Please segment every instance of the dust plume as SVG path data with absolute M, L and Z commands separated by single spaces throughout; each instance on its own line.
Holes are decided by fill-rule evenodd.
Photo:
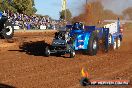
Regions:
M 126 8 L 130 6 L 132 6 L 127 3 L 129 2 L 130 4 L 130 0 L 125 0 L 127 2 L 125 3 L 124 4 L 124 0 L 113 0 L 114 1 L 110 0 L 88 0 L 88 3 L 83 6 L 82 8 L 84 8 L 84 10 L 80 15 L 73 18 L 73 22 L 78 21 L 84 22 L 85 24 L 94 25 L 95 25 L 104 20 L 109 20 L 113 19 L 116 20 L 119 16 L 121 19 L 125 18 L 130 19 L 130 16 L 132 16 L 131 13 L 132 15 L 132 11 L 130 8 L 129 11 L 124 8 Z M 119 8 L 120 7 L 120 9 L 118 8 L 116 8 L 116 4 Z

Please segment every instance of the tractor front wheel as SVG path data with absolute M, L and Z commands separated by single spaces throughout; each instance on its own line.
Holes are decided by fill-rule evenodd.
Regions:
M 70 52 L 70 58 L 74 58 L 75 56 L 75 52 L 76 51 L 72 50 Z
M 48 46 L 45 48 L 45 56 L 48 57 L 50 56 L 50 50 Z

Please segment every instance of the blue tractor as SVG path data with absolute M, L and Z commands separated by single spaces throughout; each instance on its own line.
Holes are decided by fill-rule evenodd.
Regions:
M 112 35 L 109 32 L 109 28 L 103 28 L 105 27 L 99 28 L 94 27 L 96 26 L 84 26 L 84 24 L 79 22 L 76 22 L 72 25 L 68 25 L 66 26 L 67 30 L 65 31 L 60 31 L 55 33 L 55 36 L 52 43 L 51 47 L 47 46 L 45 50 L 45 55 L 48 56 L 52 53 L 55 53 L 60 56 L 65 54 L 68 53 L 69 53 L 71 58 L 75 57 L 75 51 L 76 51 L 80 50 L 84 52 L 84 54 L 88 54 L 92 56 L 97 54 L 97 52 L 99 49 L 99 45 L 102 44 L 104 52 L 108 52 L 109 48 L 115 43 L 112 43 L 112 38 L 110 43 L 109 39 L 110 40 L 110 35 Z M 111 37 L 115 37 L 114 38 L 113 40 L 118 37 L 121 37 L 121 34 L 119 33 L 115 34 L 117 35 L 111 36 Z

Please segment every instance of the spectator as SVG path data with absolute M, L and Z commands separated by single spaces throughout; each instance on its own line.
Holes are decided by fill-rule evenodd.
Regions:
M 14 13 L 11 11 L 7 10 L 3 12 L 5 13 L 3 14 L 7 14 L 8 18 L 10 18 L 10 19 L 14 24 L 15 22 L 15 25 L 20 27 L 21 28 L 25 28 L 29 30 L 30 29 L 39 29 L 41 25 L 42 26 L 46 26 L 46 28 L 51 29 L 55 29 L 58 25 L 60 28 L 61 22 L 53 20 L 52 20 L 48 17 L 42 16 L 44 17 L 34 16 L 36 15 L 31 16 L 25 15 L 27 14 Z

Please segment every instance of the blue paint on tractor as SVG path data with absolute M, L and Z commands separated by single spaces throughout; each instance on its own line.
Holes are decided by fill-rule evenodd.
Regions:
M 118 31 L 116 33 L 112 34 L 110 34 L 110 29 L 108 28 L 103 28 L 105 27 L 99 28 L 98 28 L 94 26 L 84 26 L 82 23 L 78 22 L 77 22 L 72 25 L 66 25 L 67 30 L 65 32 L 61 32 L 61 31 L 57 33 L 56 32 L 56 36 L 54 40 L 53 41 L 52 46 L 51 53 L 55 53 L 59 52 L 61 54 L 70 53 L 70 55 L 75 54 L 76 53 L 71 53 L 76 50 L 76 51 L 79 50 L 84 50 L 87 54 L 87 52 L 91 55 L 96 55 L 98 50 L 98 45 L 99 43 L 103 45 L 103 48 L 105 52 L 108 52 L 109 48 L 110 45 L 114 46 L 115 39 L 120 38 L 122 41 L 122 33 L 120 33 L 120 25 L 119 18 L 117 23 L 118 27 Z M 111 42 L 109 42 L 109 38 L 111 37 L 108 36 L 111 36 L 112 40 L 111 38 Z M 62 44 L 62 41 L 65 41 L 65 44 Z M 64 45 L 64 47 L 61 46 Z M 55 41 L 56 40 L 58 41 Z
M 80 23 L 76 23 L 73 25 L 69 25 L 65 26 L 69 29 L 72 29 L 70 31 L 70 35 L 71 39 L 74 35 L 74 38 L 75 36 L 73 46 L 75 50 L 82 50 L 87 49 L 88 51 L 89 40 L 92 33 L 93 32 L 97 32 L 97 37 L 98 39 L 102 39 L 104 32 L 107 32 L 108 34 L 109 29 L 105 28 L 97 28 L 94 26 L 88 26 L 80 27 Z
M 78 29 L 77 30 L 74 26 L 73 28 L 75 28 L 71 30 L 70 33 L 70 37 L 76 36 L 74 41 L 75 41 L 73 45 L 73 48 L 74 46 L 75 50 L 78 50 L 87 49 L 88 47 L 87 48 L 88 44 L 89 38 L 91 34 L 91 31 L 95 31 L 93 30 L 86 30 L 82 28 Z M 88 27 L 86 28 L 92 27 L 93 29 L 93 26 L 85 26 L 85 28 Z M 94 26 L 94 28 L 95 28 L 95 27 Z

